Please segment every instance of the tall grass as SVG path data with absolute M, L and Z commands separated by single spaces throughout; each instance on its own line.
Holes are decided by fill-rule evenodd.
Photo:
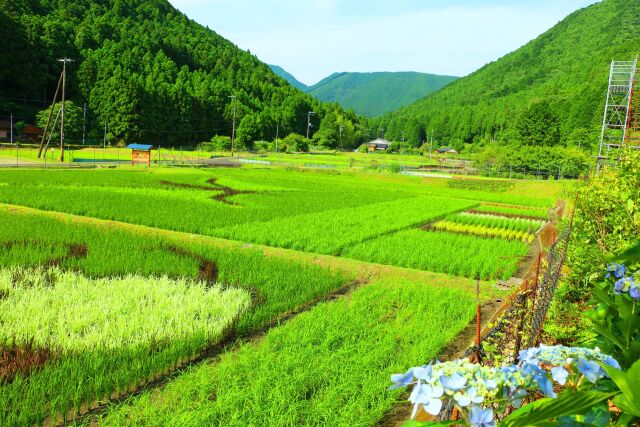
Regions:
M 448 289 L 436 289 L 422 283 L 380 283 L 360 288 L 344 300 L 320 305 L 280 327 L 271 330 L 262 341 L 244 345 L 238 351 L 227 354 L 217 364 L 208 364 L 193 368 L 158 392 L 149 392 L 129 403 L 113 409 L 100 423 L 105 426 L 142 425 L 155 426 L 291 426 L 295 425 L 356 426 L 374 426 L 398 399 L 400 393 L 387 391 L 390 374 L 403 370 L 404 366 L 421 365 L 436 357 L 441 349 L 463 328 L 473 315 L 473 298 L 466 292 Z

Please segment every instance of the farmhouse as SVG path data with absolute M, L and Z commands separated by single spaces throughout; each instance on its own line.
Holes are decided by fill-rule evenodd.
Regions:
M 0 138 L 9 138 L 10 136 L 11 125 L 9 120 L 0 120 Z M 15 124 L 14 125 L 13 129 L 14 135 L 15 136 L 16 135 Z
M 13 125 L 13 137 L 14 141 L 35 142 L 39 140 L 43 134 L 43 130 L 34 126 L 30 124 L 26 124 L 20 129 L 16 126 L 16 122 L 14 120 Z M 11 120 L 0 120 L 0 139 L 11 139 Z
M 372 152 L 375 151 L 386 151 L 392 143 L 388 141 L 380 138 L 377 139 L 369 142 L 365 144 L 368 148 L 368 151 Z
M 442 147 L 438 149 L 437 148 L 437 153 L 442 154 L 458 154 L 458 151 L 450 147 Z

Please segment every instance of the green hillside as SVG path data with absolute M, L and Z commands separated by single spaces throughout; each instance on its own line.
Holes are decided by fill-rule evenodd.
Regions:
M 286 80 L 289 84 L 298 89 L 302 91 L 308 91 L 308 86 L 303 83 L 299 81 L 291 74 L 285 70 L 281 67 L 276 65 L 269 65 L 270 69 L 277 75 L 281 77 Z
M 43 108 L 53 97 L 61 67 L 57 59 L 64 56 L 75 60 L 68 66 L 67 97 L 79 106 L 86 102 L 88 109 L 88 131 L 96 137 L 107 122 L 109 142 L 145 142 L 164 145 L 194 144 L 207 140 L 216 134 L 231 135 L 233 106 L 230 96 L 237 95 L 238 137 L 240 143 L 250 144 L 254 140 L 274 138 L 277 124 L 282 135 L 292 132 L 306 133 L 307 111 L 315 111 L 312 130 L 319 129 L 320 122 L 328 113 L 342 122 L 356 124 L 356 117 L 337 106 L 324 104 L 290 86 L 253 55 L 240 49 L 214 32 L 194 22 L 163 0 L 0 0 L 0 33 L 5 61 L 0 69 L 0 118 L 14 117 L 32 122 L 36 111 Z M 348 137 L 358 138 L 356 131 Z
M 461 148 L 466 144 L 492 141 L 512 141 L 517 126 L 524 126 L 528 115 L 544 110 L 541 115 L 552 118 L 552 126 L 558 126 L 559 141 L 565 143 L 596 144 L 601 123 L 611 59 L 632 60 L 640 51 L 640 2 L 636 0 L 605 0 L 599 3 L 575 12 L 542 35 L 519 49 L 409 106 L 380 118 L 376 124 L 385 128 L 389 139 L 399 139 L 403 132 L 407 135 L 423 135 L 433 129 L 437 142 Z
M 413 72 L 374 72 L 372 73 L 335 73 L 312 86 L 308 88 L 307 92 L 322 101 L 335 102 L 346 108 L 350 108 L 363 115 L 375 117 L 407 105 L 427 95 L 440 89 L 451 82 L 457 79 L 457 77 L 436 75 Z

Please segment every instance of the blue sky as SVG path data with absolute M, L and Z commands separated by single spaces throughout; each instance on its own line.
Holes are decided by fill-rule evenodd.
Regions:
M 265 62 L 280 65 L 306 84 L 312 84 L 334 72 L 347 71 L 414 71 L 463 76 L 512 51 L 544 32 L 573 11 L 597 2 L 592 0 L 318 0 L 169 0 L 173 5 L 200 24 L 208 26 L 243 49 L 249 50 Z

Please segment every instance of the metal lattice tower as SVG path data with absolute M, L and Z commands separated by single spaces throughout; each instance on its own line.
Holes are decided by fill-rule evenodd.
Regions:
M 640 149 L 640 89 L 638 79 L 638 57 L 633 61 L 613 61 L 611 65 L 607 99 L 605 107 L 598 159 L 597 174 L 605 164 L 614 162 L 618 159 L 619 155 L 612 155 L 612 151 L 627 148 Z

